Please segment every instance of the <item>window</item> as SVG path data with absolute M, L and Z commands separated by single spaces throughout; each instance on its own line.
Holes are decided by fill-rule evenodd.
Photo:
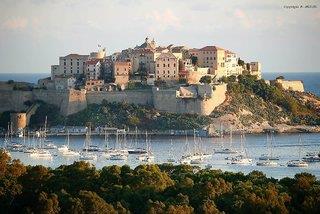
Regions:
M 79 62 L 77 62 L 77 66 L 79 66 Z
M 168 67 L 170 67 L 170 64 L 168 64 Z
M 64 66 L 66 66 L 66 62 L 64 62 Z
M 159 64 L 157 64 L 157 67 L 159 67 Z
M 165 67 L 165 64 L 163 64 L 163 67 Z
M 165 71 L 163 71 L 163 74 L 165 74 Z
M 176 67 L 176 64 L 174 62 L 174 67 Z
M 166 76 L 169 78 L 170 76 L 171 75 Z
M 71 67 L 72 65 L 72 60 L 70 63 Z

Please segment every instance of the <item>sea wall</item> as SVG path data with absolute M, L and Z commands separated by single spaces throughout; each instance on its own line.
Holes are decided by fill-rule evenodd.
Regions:
M 105 92 L 91 91 L 87 91 L 86 97 L 88 105 L 89 104 L 98 104 L 102 103 L 103 99 L 109 102 L 124 102 L 143 105 L 152 105 L 153 103 L 153 98 L 152 100 L 153 95 L 151 90 L 126 90 L 128 91 L 123 91 Z

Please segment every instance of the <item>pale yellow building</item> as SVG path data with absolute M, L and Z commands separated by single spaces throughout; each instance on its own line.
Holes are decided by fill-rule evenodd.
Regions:
M 132 65 L 130 61 L 115 61 L 114 64 L 114 70 L 113 68 L 114 74 L 115 84 L 126 87 L 129 81 L 129 74 L 131 73 Z
M 256 77 L 259 79 L 261 79 L 261 63 L 257 62 L 251 62 L 250 65 L 250 75 L 258 76 Z
M 156 77 L 157 81 L 159 79 L 167 81 L 176 80 L 180 79 L 179 78 L 179 62 L 177 58 L 170 52 L 166 52 L 168 53 L 161 53 L 156 59 Z

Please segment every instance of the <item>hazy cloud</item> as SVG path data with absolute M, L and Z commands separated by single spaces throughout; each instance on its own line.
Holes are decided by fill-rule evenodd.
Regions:
M 6 29 L 13 30 L 19 30 L 23 29 L 27 27 L 28 21 L 26 18 L 16 17 L 14 18 L 8 19 L 4 22 L 3 22 L 2 26 Z

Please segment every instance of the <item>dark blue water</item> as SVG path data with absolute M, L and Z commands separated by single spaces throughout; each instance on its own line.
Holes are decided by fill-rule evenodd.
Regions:
M 51 75 L 48 73 L 0 73 L 0 81 L 4 81 L 13 80 L 19 82 L 24 82 L 37 83 L 38 79 L 45 78 L 45 77 L 49 77 Z
M 286 79 L 291 80 L 301 80 L 304 82 L 305 90 L 309 92 L 311 92 L 317 95 L 318 96 L 320 96 L 320 72 L 306 73 L 285 73 L 278 72 L 280 73 L 263 73 L 263 78 L 268 80 L 273 79 L 281 75 L 285 77 Z M 7 80 L 21 81 L 35 83 L 37 83 L 38 79 L 50 76 L 50 74 L 48 73 L 0 73 L 0 81 L 9 81 Z
M 277 73 L 263 73 L 263 78 L 267 80 L 275 79 L 277 77 L 281 75 L 285 77 L 285 79 L 292 80 L 302 80 L 304 84 L 305 90 L 306 91 L 311 92 L 317 95 L 318 96 L 320 96 L 320 72 L 306 73 L 284 73 L 286 72 L 280 73 L 281 72 Z

